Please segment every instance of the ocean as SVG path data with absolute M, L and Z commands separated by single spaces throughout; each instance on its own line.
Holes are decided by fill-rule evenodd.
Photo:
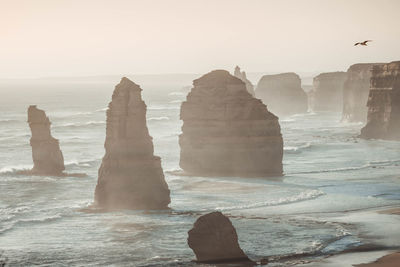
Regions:
M 327 112 L 298 114 L 280 119 L 284 142 L 283 177 L 256 178 L 183 176 L 179 174 L 179 150 L 178 137 L 181 131 L 182 122 L 179 117 L 180 105 L 187 93 L 182 87 L 189 85 L 192 78 L 183 81 L 171 79 L 156 83 L 144 78 L 139 82 L 143 90 L 142 94 L 147 106 L 147 124 L 154 143 L 155 155 L 161 156 L 164 173 L 171 192 L 170 211 L 119 211 L 103 213 L 93 212 L 88 208 L 93 202 L 98 170 L 104 153 L 105 129 L 105 112 L 115 86 L 119 81 L 119 77 L 109 77 L 103 80 L 45 79 L 0 82 L 0 261 L 5 260 L 11 266 L 35 265 L 46 266 L 195 266 L 193 253 L 187 244 L 187 233 L 200 215 L 218 210 L 229 216 L 238 233 L 240 246 L 250 258 L 257 260 L 269 257 L 271 266 L 286 266 L 316 260 L 363 246 L 368 246 L 377 249 L 400 248 L 400 220 L 388 215 L 380 215 L 370 211 L 400 205 L 400 141 L 362 140 L 357 137 L 363 124 L 359 123 L 340 123 L 341 113 Z M 17 175 L 18 170 L 33 168 L 30 143 L 30 131 L 27 122 L 27 107 L 33 104 L 44 109 L 52 122 L 52 135 L 59 140 L 68 173 L 86 173 L 87 177 L 58 177 Z

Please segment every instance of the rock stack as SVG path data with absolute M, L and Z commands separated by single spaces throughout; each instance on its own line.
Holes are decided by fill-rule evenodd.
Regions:
M 153 147 L 152 138 L 149 134 L 146 122 L 146 106 L 141 97 L 141 93 L 142 89 L 136 84 L 124 77 L 121 81 L 115 88 L 107 113 L 107 122 L 105 146 L 106 153 L 103 158 L 99 173 L 98 181 L 95 192 L 95 202 L 98 206 L 109 209 L 166 209 L 170 201 L 170 192 L 165 181 L 160 158 L 153 155 Z
M 400 61 L 397 61 L 386 64 L 373 66 L 372 73 L 368 102 L 367 101 L 368 111 L 367 124 L 361 131 L 361 137 L 368 139 L 372 138 L 379 139 L 400 140 Z
M 260 100 L 253 97 L 248 93 L 244 82 L 223 70 L 215 70 L 193 81 L 193 87 L 186 100 L 182 103 L 180 117 L 183 121 L 182 132 L 179 138 L 179 143 L 181 148 L 180 159 L 180 166 L 185 172 L 199 175 L 234 176 L 256 177 L 272 175 L 282 175 L 283 142 L 278 119 L 275 115 L 268 111 L 266 106 Z
M 292 115 L 294 114 L 307 112 L 308 104 L 307 95 L 301 87 L 301 79 L 296 73 L 283 73 L 282 74 L 272 75 L 266 75 L 261 78 L 257 85 L 256 92 L 256 97 L 261 99 L 267 106 L 270 111 L 280 116 Z
M 236 66 L 234 72 L 234 76 L 240 79 L 246 84 L 246 88 L 249 93 L 253 96 L 255 96 L 254 87 L 252 83 L 247 79 L 247 76 L 245 71 L 241 71 L 239 66 Z
M 369 91 L 371 72 L 373 66 L 383 64 L 381 63 L 364 63 L 362 64 L 355 64 L 349 67 L 347 71 L 347 78 L 344 84 L 343 91 L 343 106 L 342 121 L 351 122 L 362 122 L 366 121 L 367 115 L 367 103 Z
M 198 262 L 207 263 L 236 263 L 249 264 L 254 263 L 246 255 L 240 247 L 238 241 L 238 237 L 236 231 L 228 217 L 224 216 L 221 212 L 212 212 L 198 218 L 193 227 L 188 233 L 188 244 L 195 254 Z
M 32 148 L 32 156 L 34 165 L 30 173 L 37 175 L 44 175 L 59 176 L 63 175 L 63 171 L 65 170 L 64 163 L 64 158 L 59 146 L 59 141 L 51 136 L 50 126 L 51 124 L 49 119 L 46 115 L 44 111 L 37 108 L 35 104 L 28 107 L 28 122 L 31 130 L 32 136 L 30 140 L 30 144 Z
M 347 72 L 331 72 L 329 73 L 322 73 L 317 76 L 313 78 L 313 92 L 309 94 L 313 98 L 309 102 L 309 106 L 311 110 L 316 111 L 343 111 L 343 86 L 347 76 Z

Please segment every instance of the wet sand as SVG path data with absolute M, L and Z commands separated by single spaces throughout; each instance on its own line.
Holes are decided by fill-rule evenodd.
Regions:
M 374 262 L 365 264 L 354 265 L 354 266 L 361 267 L 399 267 L 400 265 L 400 252 L 396 252 L 388 255 L 384 256 L 380 258 Z

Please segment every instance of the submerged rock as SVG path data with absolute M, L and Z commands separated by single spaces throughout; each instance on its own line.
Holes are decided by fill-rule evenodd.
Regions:
M 316 111 L 343 111 L 343 89 L 344 83 L 347 77 L 347 72 L 331 72 L 329 73 L 322 73 L 317 76 L 313 78 L 313 86 L 312 93 L 308 93 L 312 98 L 309 102 L 309 106 L 311 110 Z
M 374 66 L 372 70 L 372 75 L 370 85 L 369 97 L 367 102 L 368 112 L 367 124 L 361 131 L 361 137 L 368 139 L 372 138 L 377 139 L 381 139 L 400 140 L 400 61 L 396 61 L 387 64 Z
M 355 64 L 349 67 L 347 71 L 347 78 L 344 84 L 343 91 L 343 106 L 342 121 L 351 122 L 362 122 L 366 121 L 367 115 L 367 105 L 372 67 L 375 65 L 380 65 L 383 63 L 364 63 L 360 64 Z
M 38 109 L 35 104 L 28 107 L 28 122 L 31 130 L 32 136 L 30 140 L 30 144 L 32 148 L 32 156 L 34 165 L 30 173 L 36 175 L 46 175 L 59 176 L 63 175 L 63 171 L 65 170 L 63 154 L 60 149 L 58 140 L 51 136 L 50 121 L 43 110 Z
M 193 227 L 188 233 L 188 244 L 195 254 L 198 262 L 211 263 L 239 263 L 237 262 L 246 263 L 252 265 L 254 262 L 250 260 L 240 247 L 238 241 L 238 237 L 236 231 L 228 217 L 224 216 L 221 212 L 212 212 L 198 218 Z
M 107 113 L 107 122 L 105 146 L 106 152 L 99 170 L 99 174 L 98 181 L 95 192 L 95 201 L 98 206 L 110 209 L 166 209 L 170 201 L 170 192 L 165 181 L 160 158 L 153 155 L 153 143 L 146 124 L 146 105 L 141 97 L 141 93 L 142 89 L 136 84 L 124 77 L 121 81 L 115 88 Z
M 180 117 L 183 121 L 182 132 L 179 138 L 179 143 L 181 148 L 180 159 L 180 167 L 186 172 L 199 175 L 234 176 L 241 176 L 252 177 L 274 175 L 282 175 L 283 142 L 278 119 L 275 115 L 268 111 L 266 107 L 260 100 L 253 97 L 247 92 L 244 82 L 223 70 L 215 70 L 193 81 L 193 87 L 186 100 L 182 103 Z
M 270 75 L 264 75 L 257 84 L 256 93 L 256 97 L 261 99 L 267 106 L 270 111 L 278 115 L 290 115 L 307 112 L 308 106 L 308 102 L 307 95 L 301 87 L 301 79 L 296 73 L 283 73 L 282 74 Z
M 254 87 L 252 83 L 247 79 L 247 76 L 245 71 L 241 71 L 239 66 L 236 66 L 234 72 L 234 76 L 240 79 L 245 83 L 247 91 L 253 96 L 255 96 Z

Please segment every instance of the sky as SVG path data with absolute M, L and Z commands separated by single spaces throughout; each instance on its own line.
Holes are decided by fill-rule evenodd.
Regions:
M 352 64 L 362 62 L 384 62 L 400 60 L 400 0 L 394 0 L 197 0 L 4 0 L 0 0 L 0 78 L 32 78 L 37 77 L 172 73 L 205 73 L 215 69 L 232 69 L 236 64 L 248 72 L 304 72 L 344 71 Z M 373 40 L 368 47 L 352 46 L 356 41 Z

